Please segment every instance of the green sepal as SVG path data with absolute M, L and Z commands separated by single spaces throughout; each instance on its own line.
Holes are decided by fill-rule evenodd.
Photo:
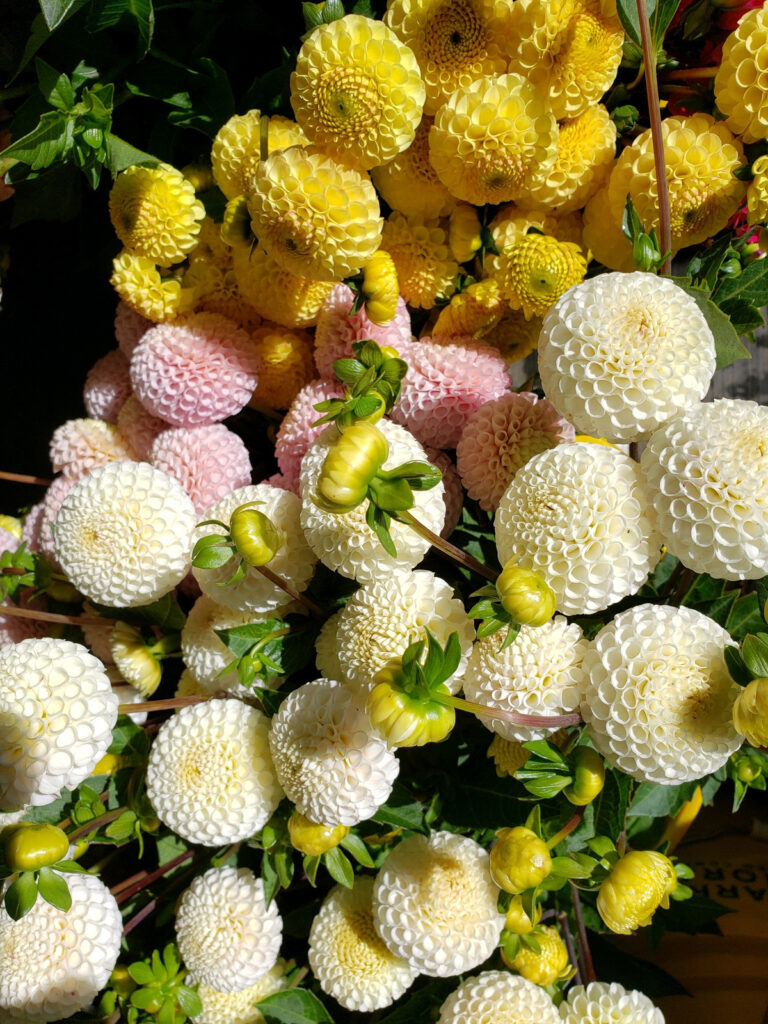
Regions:
M 58 874 L 50 867 L 41 867 L 38 873 L 37 883 L 39 895 L 49 904 L 62 912 L 66 912 L 71 908 L 72 898 L 66 880 Z
M 14 921 L 19 920 L 29 912 L 36 902 L 38 891 L 38 884 L 34 871 L 26 871 L 19 874 L 15 881 L 6 890 L 4 901 L 7 913 Z

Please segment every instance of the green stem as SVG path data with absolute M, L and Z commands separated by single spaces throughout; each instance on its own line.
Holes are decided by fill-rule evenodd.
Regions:
M 651 127 L 658 195 L 659 219 L 659 241 L 661 252 L 669 254 L 671 247 L 671 220 L 659 101 L 658 81 L 656 70 L 656 53 L 651 34 L 646 0 L 636 0 L 641 33 L 644 64 L 646 68 L 646 89 Z M 671 257 L 667 255 L 661 270 L 666 275 L 671 275 Z
M 116 819 L 128 809 L 125 807 L 120 807 L 114 810 L 106 812 L 87 823 L 68 835 L 70 843 L 74 842 L 79 839 Z
M 409 525 L 419 534 L 430 542 L 437 550 L 462 566 L 494 583 L 498 577 L 498 572 L 484 565 L 443 538 L 436 534 L 425 525 L 415 518 L 410 511 L 402 511 L 397 514 L 398 520 L 405 522 Z
M 473 702 L 447 694 L 431 691 L 430 699 L 442 704 L 480 716 L 506 722 L 510 724 L 519 725 L 556 730 L 581 723 L 582 719 L 578 713 L 551 716 L 522 714 L 488 706 Z
M 322 608 L 305 595 L 300 593 L 295 590 L 283 579 L 265 565 L 253 567 L 272 583 L 288 595 L 294 600 L 304 605 L 312 615 L 322 621 L 328 617 Z
M 572 832 L 578 827 L 582 820 L 587 806 L 585 805 L 578 808 L 576 812 L 563 827 L 548 840 L 546 844 L 548 849 L 553 849 Z

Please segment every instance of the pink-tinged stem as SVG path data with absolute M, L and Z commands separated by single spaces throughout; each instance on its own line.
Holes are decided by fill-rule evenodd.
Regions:
M 557 918 L 562 930 L 563 936 L 568 952 L 570 962 L 575 969 L 576 973 L 573 980 L 575 985 L 582 985 L 582 980 L 579 968 L 579 963 L 571 932 L 569 927 L 567 914 L 563 912 L 558 912 Z
M 100 626 L 109 625 L 109 621 L 104 619 L 90 616 L 70 616 L 62 614 L 17 607 L 12 605 L 2 605 L 0 609 L 0 615 L 4 615 L 60 624 L 73 625 L 77 626 L 94 625 Z
M 30 475 L 14 473 L 5 471 L 0 471 L 0 480 L 5 480 L 15 482 L 31 484 L 35 484 L 48 487 L 52 482 L 51 479 L 44 478 Z
M 578 808 L 572 817 L 552 838 L 547 841 L 547 845 L 548 849 L 553 849 L 572 832 L 576 829 L 583 819 L 586 808 L 586 804 Z
M 659 215 L 659 242 L 662 253 L 669 253 L 671 249 L 671 219 L 660 111 L 655 49 L 651 35 L 646 0 L 636 0 L 642 41 L 643 57 L 646 70 L 645 78 L 653 145 L 655 169 L 657 182 Z M 667 256 L 662 267 L 662 272 L 667 275 L 671 274 L 671 257 Z
M 74 842 L 88 834 L 109 823 L 119 817 L 127 808 L 121 807 L 114 810 L 106 812 L 87 823 L 68 835 L 70 843 Z
M 284 580 L 266 566 L 255 567 L 263 576 L 276 586 L 282 590 L 294 600 L 304 605 L 312 615 L 322 621 L 326 619 L 327 615 L 322 608 L 305 595 L 300 593 L 295 590 Z
M 555 730 L 581 723 L 582 719 L 578 713 L 551 716 L 522 714 L 480 704 L 447 694 L 431 692 L 430 699 L 476 715 L 506 722 L 510 724 L 544 728 Z
M 719 68 L 717 65 L 710 67 L 688 68 L 677 69 L 663 73 L 662 77 L 665 81 L 670 80 L 679 80 L 683 81 L 692 80 L 708 80 L 715 77 Z
M 127 715 L 137 713 L 170 710 L 205 702 L 217 696 L 226 696 L 225 692 L 202 695 L 164 699 L 139 703 L 118 705 L 118 713 Z
M 415 531 L 427 540 L 439 551 L 459 564 L 494 583 L 498 577 L 499 573 L 485 565 L 435 533 L 413 516 L 410 511 L 398 513 Z
M 118 904 L 125 903 L 140 891 L 153 883 L 153 882 L 162 877 L 178 865 L 191 858 L 198 852 L 194 848 L 186 851 L 147 875 L 137 883 L 130 887 L 122 889 L 115 897 Z

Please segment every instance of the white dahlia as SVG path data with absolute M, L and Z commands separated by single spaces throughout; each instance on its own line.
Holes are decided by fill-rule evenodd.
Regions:
M 579 442 L 560 445 L 536 456 L 518 471 L 502 498 L 495 516 L 496 541 L 501 565 L 511 560 L 540 573 L 556 593 L 558 610 L 568 615 L 585 614 L 602 610 L 639 589 L 658 560 L 661 541 L 655 529 L 653 511 L 646 496 L 639 467 L 624 453 L 608 446 Z
M 234 699 L 213 699 L 203 703 L 184 707 L 161 727 L 151 747 L 147 771 L 147 794 L 159 819 L 184 839 L 205 846 L 216 846 L 249 838 L 264 825 L 276 808 L 283 795 L 273 767 L 268 744 L 268 719 L 258 710 Z
M 0 810 L 15 811 L 27 804 L 37 806 L 52 803 L 63 789 L 72 790 L 88 777 L 111 743 L 113 727 L 117 719 L 118 701 L 102 663 L 83 646 L 63 639 L 32 638 L 0 647 Z
M 583 660 L 587 683 L 581 711 L 595 745 L 611 764 L 640 781 L 671 785 L 698 779 L 719 769 L 742 744 L 742 738 L 733 726 L 731 712 L 740 688 L 731 678 L 724 657 L 724 646 L 735 646 L 727 631 L 703 614 L 687 607 L 643 604 L 621 613 L 598 633 Z
M 181 581 L 189 569 L 192 538 L 196 517 L 192 501 L 180 485 L 166 474 L 146 463 L 119 461 L 97 468 L 74 484 L 67 494 L 56 518 L 54 527 L 56 555 L 65 573 L 78 590 L 95 602 L 113 606 L 132 607 L 148 604 L 165 595 Z
M 322 989 L 346 1009 L 359 1012 L 370 1012 L 388 1006 L 401 996 L 418 976 L 418 971 L 388 949 L 374 927 L 372 908 L 373 877 L 358 876 L 351 890 L 338 885 L 331 890 L 313 921 L 309 937 L 309 964 Z
M 282 938 L 282 921 L 274 901 L 267 908 L 263 882 L 248 869 L 225 866 L 211 869 L 196 877 L 181 896 L 176 917 L 176 937 L 183 962 L 197 980 L 220 992 L 233 992 L 250 987 L 275 966 Z
M 657 431 L 650 440 L 640 462 L 656 514 L 658 527 L 668 551 L 697 573 L 708 573 L 718 579 L 738 580 L 759 578 L 768 573 L 768 409 L 748 400 L 722 399 L 695 406 Z
M 253 507 L 267 516 L 284 536 L 284 542 L 268 565 L 269 570 L 283 579 L 291 588 L 300 593 L 306 589 L 312 578 L 317 560 L 304 537 L 299 521 L 300 513 L 300 501 L 292 492 L 264 483 L 237 489 L 220 500 L 204 513 L 204 519 L 216 519 L 228 524 L 233 511 L 242 504 L 253 502 Z M 203 592 L 213 601 L 238 611 L 267 612 L 279 608 L 292 600 L 288 594 L 270 581 L 254 567 L 248 565 L 245 577 L 232 585 L 224 586 L 234 573 L 235 562 L 231 561 L 219 569 L 193 569 L 193 573 Z M 205 526 L 194 533 L 196 537 L 222 532 L 221 527 Z
M 264 1024 L 264 1017 L 256 1006 L 258 1002 L 277 992 L 284 990 L 288 984 L 285 975 L 286 963 L 279 959 L 275 966 L 253 985 L 235 992 L 221 992 L 202 983 L 198 983 L 197 992 L 202 1004 L 202 1012 L 196 1017 L 192 1018 L 195 1024 Z M 192 975 L 189 981 L 197 982 Z
M 66 879 L 72 900 L 70 910 L 62 912 L 40 898 L 26 915 L 17 921 L 11 919 L 4 907 L 0 905 L 0 1019 L 6 1024 L 17 1021 L 28 1024 L 62 1020 L 88 1007 L 106 984 L 119 955 L 122 936 L 122 918 L 115 899 L 98 877 L 88 874 L 67 874 Z
M 475 642 L 463 680 L 464 693 L 468 700 L 490 707 L 527 715 L 560 715 L 577 711 L 582 700 L 586 682 L 582 664 L 588 645 L 579 626 L 558 615 L 540 627 L 523 626 L 512 644 L 500 650 L 507 631 L 503 629 Z M 548 736 L 554 730 L 540 727 L 520 726 L 494 719 L 479 717 L 485 726 L 505 739 L 523 742 Z
M 631 442 L 645 439 L 658 427 L 704 398 L 715 370 L 714 336 L 696 302 L 672 281 L 648 272 L 600 274 L 569 289 L 545 314 L 539 341 L 539 370 L 546 395 L 558 411 L 573 422 L 578 432 L 617 442 Z
M 347 681 L 365 693 L 371 689 L 376 672 L 387 664 L 400 658 L 410 643 L 426 639 L 425 629 L 429 629 L 441 645 L 445 645 L 451 633 L 458 632 L 463 656 L 458 668 L 447 684 L 452 693 L 458 691 L 474 637 L 474 628 L 460 600 L 456 598 L 450 585 L 429 571 L 395 569 L 384 578 L 370 581 L 355 592 L 335 619 L 334 639 L 335 657 Z M 318 649 L 327 652 L 327 643 Z
M 507 1024 L 558 1024 L 558 1013 L 549 995 L 539 986 L 525 978 L 513 975 L 505 971 L 486 971 L 463 982 L 442 1004 L 438 1024 Z
M 664 1016 L 648 997 L 638 990 L 627 990 L 621 985 L 617 983 L 592 982 L 585 987 L 581 985 L 574 986 L 569 990 L 567 998 L 559 1007 L 560 1019 L 567 1024 L 664 1024 Z
M 337 428 L 332 423 L 311 445 L 302 461 L 300 483 L 302 498 L 301 525 L 309 545 L 323 564 L 344 576 L 364 583 L 396 568 L 408 569 L 419 563 L 431 545 L 409 526 L 393 521 L 390 530 L 397 552 L 397 559 L 390 556 L 365 521 L 367 500 L 350 512 L 338 514 L 323 511 L 315 504 L 312 495 L 328 451 L 338 436 Z M 407 430 L 388 420 L 381 420 L 377 425 L 389 444 L 389 455 L 382 467 L 388 470 L 410 461 L 429 462 L 425 450 Z M 445 518 L 444 486 L 440 482 L 430 490 L 415 492 L 412 515 L 437 535 L 442 531 Z
M 269 741 L 277 776 L 288 798 L 295 803 L 297 810 L 314 822 L 333 827 L 338 825 L 351 826 L 372 816 L 390 795 L 399 767 L 397 759 L 370 724 L 363 706 L 350 689 L 334 681 L 320 679 L 297 688 L 284 700 L 277 715 L 272 719 Z
M 489 853 L 472 839 L 447 832 L 433 832 L 428 839 L 420 835 L 411 835 L 392 849 L 376 877 L 373 899 L 375 927 L 390 950 L 420 972 L 432 977 L 447 977 L 466 972 L 484 962 L 497 946 L 506 917 L 497 910 L 498 888 L 491 878 Z

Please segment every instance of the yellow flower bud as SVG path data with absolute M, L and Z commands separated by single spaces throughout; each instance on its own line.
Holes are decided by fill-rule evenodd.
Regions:
M 267 516 L 256 508 L 240 506 L 232 514 L 230 521 L 230 534 L 237 550 L 247 564 L 255 567 L 266 565 L 275 555 L 283 545 L 284 535 L 278 530 Z
M 733 706 L 733 723 L 736 730 L 745 737 L 749 744 L 756 747 L 768 746 L 768 678 L 759 678 L 751 681 L 740 693 Z
M 22 536 L 22 523 L 18 518 L 2 514 L 0 514 L 0 528 L 4 529 L 18 539 L 21 540 Z
M 465 263 L 472 259 L 481 246 L 481 227 L 476 208 L 466 203 L 460 203 L 454 209 L 450 216 L 448 233 L 450 250 L 455 260 L 459 263 Z
M 605 782 L 605 765 L 602 757 L 595 749 L 588 747 L 578 747 L 574 754 L 574 782 L 564 790 L 564 794 L 571 803 L 577 806 L 585 806 L 594 800 L 602 790 Z
M 229 200 L 225 208 L 220 229 L 221 238 L 228 245 L 233 247 L 250 245 L 254 241 L 246 197 L 241 195 Z
M 362 291 L 365 301 L 366 314 L 373 323 L 379 326 L 385 326 L 391 322 L 395 315 L 399 293 L 399 284 L 395 264 L 390 254 L 383 250 L 377 250 L 363 266 L 363 278 Z
M 194 188 L 196 193 L 204 192 L 213 187 L 215 183 L 214 181 L 212 169 L 209 165 L 201 163 L 191 163 L 183 167 L 181 172 L 188 181 L 190 181 Z
M 556 598 L 552 589 L 540 574 L 510 561 L 504 567 L 496 582 L 496 588 L 503 608 L 518 624 L 536 627 L 542 625 L 551 619 L 556 609 Z
M 617 934 L 630 934 L 637 928 L 649 925 L 654 913 L 660 906 L 666 909 L 669 905 L 669 896 L 677 887 L 677 878 L 671 861 L 661 853 L 654 851 L 631 851 L 616 863 L 607 879 L 601 885 L 597 900 L 597 909 L 605 924 Z
M 361 420 L 352 424 L 344 430 L 328 453 L 321 469 L 314 500 L 319 507 L 328 512 L 345 513 L 357 507 L 365 499 L 369 483 L 386 460 L 389 451 L 386 437 L 371 423 Z
M 109 987 L 115 990 L 121 996 L 127 997 L 137 988 L 137 984 L 132 978 L 127 967 L 123 965 L 117 965 L 113 970 L 109 979 Z
M 523 943 L 514 959 L 510 961 L 502 948 L 502 958 L 506 964 L 528 980 L 542 986 L 550 985 L 569 974 L 571 970 L 567 948 L 555 927 L 544 926 L 531 933 L 540 946 L 540 953 Z
M 331 849 L 335 848 L 347 835 L 350 831 L 349 827 L 340 825 L 330 826 L 315 823 L 298 811 L 294 811 L 288 821 L 288 828 L 291 844 L 298 851 L 308 856 L 319 856 Z
M 51 865 L 67 856 L 70 841 L 62 829 L 50 824 L 20 823 L 5 841 L 4 846 L 5 860 L 11 872 L 34 870 Z
M 366 711 L 372 724 L 391 746 L 419 746 L 444 740 L 455 725 L 455 709 L 437 701 L 404 692 L 397 687 L 396 670 L 385 668 L 376 675 L 378 682 L 367 700 Z M 439 686 L 439 692 L 449 694 L 446 686 Z
M 514 895 L 534 887 L 550 874 L 552 866 L 551 858 L 546 843 L 531 830 L 522 826 L 512 828 L 503 828 L 497 834 L 497 840 L 490 853 L 490 867 L 493 878 L 497 885 L 505 891 Z
M 504 928 L 508 931 L 518 935 L 522 935 L 529 934 L 538 923 L 542 914 L 541 906 L 537 903 L 535 908 L 533 921 L 524 909 L 522 900 L 520 896 L 514 896 L 511 901 L 507 911 Z
M 158 661 L 144 642 L 140 629 L 118 620 L 113 627 L 109 642 L 113 658 L 124 680 L 137 689 L 143 697 L 149 697 L 155 692 L 161 680 L 162 670 Z

